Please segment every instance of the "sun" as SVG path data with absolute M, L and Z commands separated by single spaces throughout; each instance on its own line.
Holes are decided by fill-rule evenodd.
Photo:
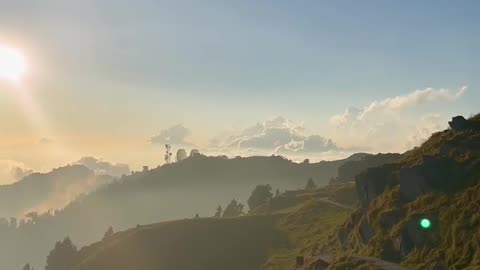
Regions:
M 27 65 L 26 60 L 23 54 L 19 50 L 12 48 L 6 47 L 2 47 L 0 44 L 0 81 L 4 80 L 16 82 L 20 81 L 27 70 Z

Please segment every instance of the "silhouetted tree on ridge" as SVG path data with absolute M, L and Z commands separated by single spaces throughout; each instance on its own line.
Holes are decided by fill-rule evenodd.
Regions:
M 247 201 L 250 210 L 252 210 L 265 203 L 269 201 L 273 197 L 272 188 L 269 184 L 265 184 L 267 185 L 257 185 L 251 194 Z
M 223 210 L 221 206 L 219 205 L 216 210 L 216 212 L 214 216 L 214 217 L 218 218 L 222 217 Z
M 109 227 L 105 233 L 103 237 L 103 239 L 106 239 L 112 236 L 113 236 L 114 232 L 113 228 L 111 227 L 113 226 L 109 226 Z
M 244 205 L 238 202 L 234 199 L 227 205 L 227 206 L 224 211 L 222 217 L 235 217 L 239 216 L 243 214 L 243 211 Z
M 54 248 L 47 257 L 47 262 L 45 270 L 66 270 L 75 264 L 77 255 L 77 248 L 70 239 L 71 238 L 67 237 L 62 241 L 57 241 Z
M 317 188 L 317 186 L 313 180 L 313 178 L 309 178 L 306 184 L 305 189 L 305 190 L 309 190 Z

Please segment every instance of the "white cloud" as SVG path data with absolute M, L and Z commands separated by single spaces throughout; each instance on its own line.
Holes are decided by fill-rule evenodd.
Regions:
M 185 140 L 190 134 L 190 130 L 183 126 L 184 125 L 179 124 L 171 127 L 167 129 L 162 130 L 159 135 L 153 136 L 150 140 L 151 143 L 158 144 L 163 144 L 167 143 L 171 144 L 188 145 L 189 143 Z
M 120 176 L 123 174 L 130 174 L 130 169 L 128 165 L 119 163 L 115 164 L 92 157 L 83 157 L 75 163 L 78 164 L 83 165 L 96 173 L 96 175 L 103 175 Z
M 332 140 L 326 139 L 319 135 L 315 134 L 309 134 L 302 123 L 296 123 L 279 115 L 278 117 L 259 123 L 240 132 L 236 135 L 229 136 L 222 141 L 217 138 L 211 142 L 211 145 L 226 152 L 235 152 L 240 154 L 244 153 L 251 154 L 285 154 L 285 155 L 297 153 L 320 153 L 338 149 Z
M 361 109 L 353 107 L 348 107 L 344 113 L 332 116 L 330 119 L 330 123 L 337 128 L 335 138 L 343 145 L 350 144 L 348 146 L 369 147 L 374 151 L 404 151 L 420 143 L 433 132 L 442 129 L 445 125 L 447 119 L 443 119 L 438 115 L 434 116 L 433 114 L 422 112 L 423 105 L 432 104 L 439 102 L 453 102 L 462 97 L 468 87 L 464 86 L 457 90 L 427 88 L 422 90 L 417 90 L 407 94 L 390 98 L 380 101 L 374 101 Z
M 340 126 L 352 124 L 352 122 L 365 120 L 369 117 L 373 117 L 383 113 L 395 113 L 413 106 L 439 101 L 453 101 L 463 96 L 468 87 L 464 86 L 458 90 L 454 91 L 447 89 L 440 89 L 428 88 L 421 90 L 417 90 L 406 95 L 398 96 L 380 101 L 375 101 L 366 106 L 362 109 L 351 107 L 347 108 L 343 114 L 335 115 L 329 121 L 336 126 Z
M 442 130 L 446 129 L 448 125 L 447 123 L 447 119 L 442 118 L 439 114 L 430 114 L 422 117 L 420 119 L 416 126 L 415 130 L 411 132 L 409 136 L 406 144 L 406 148 L 410 149 L 423 143 L 430 137 L 432 133 Z
M 24 177 L 29 175 L 33 173 L 33 170 L 32 170 L 28 168 L 22 163 L 17 161 L 11 160 L 0 160 L 0 185 L 9 184 L 17 181 Z

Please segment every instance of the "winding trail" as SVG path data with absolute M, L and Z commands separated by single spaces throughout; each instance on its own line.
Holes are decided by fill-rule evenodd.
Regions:
M 318 200 L 319 202 L 323 202 L 331 204 L 341 208 L 349 210 L 353 210 L 355 208 L 353 207 L 336 202 L 329 199 L 327 198 L 329 197 L 322 197 L 324 198 L 319 198 Z

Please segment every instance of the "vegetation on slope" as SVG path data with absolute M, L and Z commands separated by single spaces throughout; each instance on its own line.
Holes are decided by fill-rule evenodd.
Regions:
M 469 119 L 470 128 L 460 129 L 449 129 L 435 134 L 421 146 L 406 153 L 405 158 L 397 165 L 369 169 L 357 178 L 357 191 L 363 207 L 356 210 L 336 233 L 331 235 L 327 244 L 322 247 L 322 251 L 336 252 L 337 257 L 344 258 L 354 255 L 371 256 L 402 263 L 410 269 L 478 269 L 480 264 L 480 178 L 480 116 Z M 424 218 L 430 220 L 432 225 L 427 230 L 418 223 Z M 346 259 L 338 263 L 346 263 L 350 260 Z
M 345 186 L 341 185 L 311 190 L 302 190 L 287 192 L 273 198 L 247 216 L 231 218 L 197 218 L 159 223 L 135 228 L 106 237 L 101 241 L 81 249 L 78 253 L 71 269 L 78 270 L 117 269 L 159 270 L 164 269 L 198 269 L 213 270 L 236 269 L 240 270 L 249 269 L 288 269 L 294 262 L 296 256 L 314 254 L 329 234 L 348 217 L 349 211 L 321 200 L 337 190 L 342 190 L 345 194 Z M 350 195 L 355 196 L 353 186 L 350 185 Z

